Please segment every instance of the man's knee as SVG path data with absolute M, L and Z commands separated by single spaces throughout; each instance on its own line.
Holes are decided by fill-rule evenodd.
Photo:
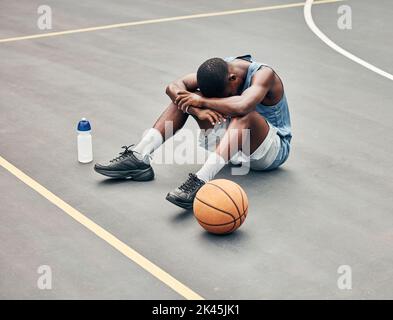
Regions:
M 248 127 L 251 122 L 255 111 L 248 113 L 244 115 L 234 117 L 230 120 L 234 122 L 234 124 L 237 124 L 242 127 Z

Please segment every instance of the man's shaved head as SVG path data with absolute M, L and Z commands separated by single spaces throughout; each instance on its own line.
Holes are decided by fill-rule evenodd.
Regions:
M 227 88 L 229 80 L 229 75 L 228 66 L 227 62 L 220 58 L 211 58 L 202 63 L 198 69 L 197 74 L 197 80 L 199 88 L 202 94 L 206 97 L 223 97 L 225 94 L 225 89 Z

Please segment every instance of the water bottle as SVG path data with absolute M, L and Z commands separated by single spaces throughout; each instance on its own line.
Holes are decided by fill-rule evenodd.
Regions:
M 77 141 L 78 153 L 78 161 L 82 163 L 88 163 L 92 161 L 93 159 L 92 144 L 91 127 L 89 122 L 86 118 L 82 118 L 81 121 L 79 121 L 77 129 L 78 133 Z

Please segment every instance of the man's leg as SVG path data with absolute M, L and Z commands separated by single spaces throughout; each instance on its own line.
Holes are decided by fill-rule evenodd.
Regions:
M 190 174 L 189 177 L 183 184 L 167 195 L 166 199 L 171 202 L 181 207 L 188 209 L 192 208 L 194 198 L 198 190 L 205 183 L 213 178 L 238 151 L 243 151 L 248 156 L 254 152 L 264 141 L 269 131 L 269 126 L 263 116 L 255 111 L 241 117 L 232 118 L 228 128 L 215 151 L 211 153 L 207 160 L 200 170 L 195 174 Z M 243 140 L 243 135 L 248 131 L 243 129 L 249 129 L 250 134 L 249 139 L 249 150 L 243 150 L 242 146 Z
M 142 137 L 141 141 L 137 144 L 133 150 L 136 152 L 136 156 L 140 159 L 148 162 L 150 156 L 164 141 L 172 136 L 171 134 L 175 134 L 178 130 L 182 128 L 187 120 L 189 114 L 183 113 L 172 101 L 170 104 L 164 111 L 160 116 L 152 128 Z M 171 122 L 173 127 L 173 132 L 165 132 L 165 122 Z
M 183 127 L 189 116 L 187 113 L 184 113 L 172 102 L 161 115 L 158 119 L 154 125 L 141 140 L 133 150 L 137 152 L 139 158 L 147 160 L 148 156 L 152 154 L 164 141 L 172 136 L 171 133 L 174 134 Z M 209 120 L 200 120 L 196 117 L 192 116 L 197 122 L 200 128 L 204 130 L 210 129 L 214 127 Z M 173 132 L 165 132 L 165 122 L 172 122 L 173 128 Z
M 241 117 L 237 117 L 232 119 L 225 134 L 217 147 L 215 152 L 210 155 L 205 163 L 202 167 L 196 174 L 198 178 L 206 182 L 213 179 L 214 177 L 237 152 L 242 151 L 248 156 L 254 152 L 264 141 L 270 129 L 264 117 L 255 111 Z M 243 149 L 243 144 L 245 139 L 249 139 L 249 143 L 248 150 Z M 243 136 L 249 132 L 250 137 L 245 137 Z
M 164 141 L 171 136 L 165 132 L 165 122 L 172 122 L 173 126 L 173 134 L 183 127 L 188 117 L 188 115 L 179 110 L 175 104 L 171 103 L 161 115 L 154 125 L 140 141 L 135 148 L 123 147 L 125 149 L 120 155 L 113 159 L 107 164 L 96 164 L 94 168 L 96 172 L 112 178 L 128 178 L 139 181 L 146 181 L 154 179 L 154 173 L 149 160 L 150 156 Z

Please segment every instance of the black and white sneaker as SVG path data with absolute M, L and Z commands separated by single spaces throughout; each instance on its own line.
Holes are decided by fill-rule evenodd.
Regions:
M 191 209 L 193 206 L 193 202 L 197 192 L 205 183 L 204 181 L 200 179 L 194 174 L 190 173 L 188 179 L 184 183 L 174 190 L 168 193 L 166 199 L 170 202 L 176 205 L 185 209 Z
M 146 181 L 154 179 L 154 173 L 153 169 L 150 164 L 143 161 L 137 158 L 134 154 L 136 152 L 131 149 L 132 145 L 130 146 L 123 146 L 124 151 L 120 152 L 118 156 L 111 160 L 105 165 L 99 164 L 95 164 L 94 169 L 97 172 L 108 177 L 118 179 L 130 179 L 138 181 Z

